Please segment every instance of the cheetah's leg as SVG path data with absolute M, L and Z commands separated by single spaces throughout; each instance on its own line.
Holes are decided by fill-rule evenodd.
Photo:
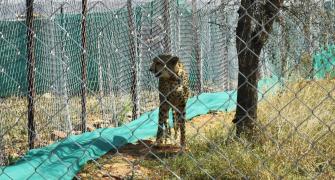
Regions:
M 163 135 L 165 134 L 164 131 L 164 125 L 166 125 L 166 122 L 168 118 L 168 115 L 169 105 L 165 102 L 161 104 L 159 108 L 159 112 L 158 127 L 157 135 L 156 140 L 158 144 L 161 144 L 162 142 Z M 165 129 L 167 128 L 166 126 Z
M 184 115 L 186 115 L 185 110 L 186 103 L 184 103 L 177 109 L 179 110 L 178 115 L 178 124 L 180 131 L 180 139 L 181 149 L 184 150 L 185 148 L 186 139 L 185 138 L 185 120 L 186 116 Z
M 167 144 L 168 139 L 171 135 L 171 130 L 168 119 L 168 115 L 167 118 L 164 122 L 164 129 L 163 131 L 164 143 Z M 169 111 L 168 109 L 167 112 Z
M 174 139 L 177 139 L 178 133 L 179 128 L 177 127 L 179 127 L 178 122 L 178 120 L 179 116 L 178 118 L 179 113 L 177 112 L 180 110 L 174 110 L 173 113 L 173 121 L 174 131 L 175 135 L 174 133 Z

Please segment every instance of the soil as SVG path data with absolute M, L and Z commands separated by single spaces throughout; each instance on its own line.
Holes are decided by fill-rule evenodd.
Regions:
M 162 179 L 155 170 L 144 167 L 140 164 L 144 160 L 151 160 L 164 161 L 164 158 L 172 157 L 181 153 L 180 148 L 177 144 L 169 141 L 165 144 L 157 146 L 153 138 L 150 140 L 146 140 L 140 141 L 135 144 L 128 144 L 119 149 L 117 152 L 110 152 L 93 162 L 89 162 L 77 175 L 76 179 L 134 179 L 146 179 L 150 176 L 150 179 Z M 188 140 L 192 140 L 214 127 L 223 123 L 232 125 L 231 121 L 233 116 L 233 113 L 212 112 L 212 113 L 196 117 L 187 123 L 186 126 Z

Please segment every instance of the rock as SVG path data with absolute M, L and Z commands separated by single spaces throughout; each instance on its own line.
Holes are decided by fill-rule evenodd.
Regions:
M 76 125 L 73 130 L 75 130 L 71 132 L 74 134 L 80 134 L 82 132 L 82 128 L 81 125 Z M 91 124 L 87 124 L 86 127 L 87 131 L 90 132 L 95 130 L 96 128 Z
M 44 93 L 42 96 L 43 98 L 48 99 L 52 99 L 53 97 L 51 93 Z
M 85 173 L 83 173 L 79 175 L 83 178 L 85 178 L 89 176 Z
M 132 112 L 127 112 L 126 115 L 127 118 L 132 118 Z
M 81 134 L 81 131 L 72 131 L 72 134 L 76 135 Z
M 113 166 L 110 164 L 106 164 L 102 166 L 104 167 L 103 168 L 107 170 L 111 168 Z
M 68 136 L 67 135 L 65 132 L 56 130 L 52 130 L 54 131 L 51 133 L 51 139 L 54 141 L 60 139 L 62 139 Z
M 95 130 L 95 127 L 93 125 L 89 124 L 88 124 L 86 128 L 87 128 L 87 131 L 91 132 Z
M 96 120 L 92 123 L 94 127 L 94 128 L 99 129 L 97 128 L 101 128 L 104 126 L 101 126 L 105 123 L 104 122 L 103 120 Z

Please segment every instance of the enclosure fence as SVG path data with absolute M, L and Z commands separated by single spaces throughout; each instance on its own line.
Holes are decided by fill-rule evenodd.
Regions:
M 335 179 L 335 136 L 334 131 L 335 115 L 335 0 L 176 0 L 18 0 L 0 0 L 0 179 L 87 179 L 91 177 L 99 179 L 165 179 L 215 179 L 238 178 L 303 179 L 308 178 Z M 179 139 L 171 137 L 159 148 L 155 140 L 158 126 L 160 96 L 168 97 L 158 90 L 158 78 L 149 70 L 154 58 L 161 54 L 169 54 L 179 57 L 188 75 L 190 95 L 186 108 L 186 149 L 180 150 Z M 248 113 L 246 117 L 252 119 L 258 134 L 256 143 L 235 135 L 236 128 L 233 119 L 239 108 Z M 249 108 L 256 108 L 257 116 L 253 116 L 244 105 L 249 97 L 237 93 L 244 88 L 254 92 L 256 103 Z M 245 31 L 239 36 L 240 27 L 256 32 L 248 36 Z M 251 72 L 247 75 L 240 71 L 244 63 Z M 252 45 L 265 43 L 258 51 Z M 173 123 L 173 114 L 169 111 L 169 124 Z M 175 111 L 174 105 L 168 102 Z

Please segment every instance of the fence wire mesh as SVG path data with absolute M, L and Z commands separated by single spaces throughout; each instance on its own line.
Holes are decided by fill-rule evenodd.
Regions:
M 0 0 L 0 179 L 211 179 L 335 179 L 335 136 L 334 131 L 335 117 L 335 0 L 329 0 L 163 0 L 85 0 Z M 176 139 L 174 132 L 186 125 L 185 145 L 183 145 L 183 129 Z M 250 132 L 240 135 L 240 131 L 249 128 Z M 171 54 L 170 58 L 163 58 L 160 54 Z M 188 76 L 183 75 L 182 66 Z M 83 11 L 85 2 L 88 7 Z M 162 138 L 158 133 L 162 129 Z M 28 99 L 33 100 L 28 106 Z

